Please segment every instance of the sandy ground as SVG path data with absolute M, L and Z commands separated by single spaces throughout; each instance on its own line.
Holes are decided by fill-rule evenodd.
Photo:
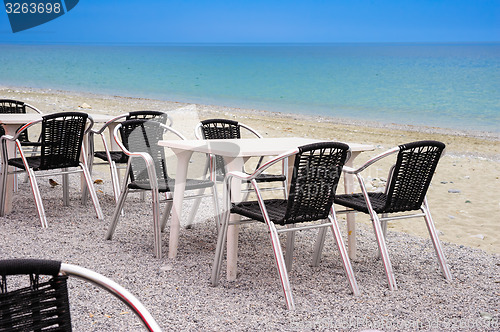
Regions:
M 194 138 L 193 129 L 200 119 L 217 118 L 231 118 L 249 125 L 267 137 L 296 136 L 370 144 L 376 147 L 374 151 L 362 153 L 355 161 L 355 165 L 360 165 L 370 158 L 396 145 L 417 140 L 430 139 L 442 141 L 447 145 L 446 155 L 442 159 L 428 193 L 428 197 L 431 211 L 442 241 L 478 248 L 491 253 L 500 253 L 500 135 L 494 133 L 464 132 L 435 128 L 348 121 L 323 117 L 316 117 L 214 106 L 179 103 L 175 102 L 62 91 L 7 87 L 0 87 L 0 97 L 5 98 L 19 99 L 35 106 L 45 113 L 77 110 L 103 114 L 116 114 L 136 110 L 155 109 L 169 111 L 174 120 L 174 127 L 189 138 Z M 428 238 L 428 234 L 423 220 L 411 219 L 389 222 L 389 229 Z M 386 160 L 369 169 L 365 175 L 375 187 L 382 185 L 380 178 L 386 178 L 390 161 Z M 356 220 L 363 223 L 369 223 L 368 217 L 359 213 Z

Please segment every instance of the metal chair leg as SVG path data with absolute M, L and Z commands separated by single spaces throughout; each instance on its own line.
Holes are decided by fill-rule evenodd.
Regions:
M 111 240 L 116 228 L 124 204 L 129 191 L 128 187 L 124 186 L 118 202 L 115 207 L 109 228 L 105 238 L 108 240 Z
M 165 228 L 171 212 L 173 206 L 172 195 L 171 193 L 167 193 L 167 200 L 165 208 L 162 216 L 161 223 L 161 232 L 164 232 Z
M 426 223 L 436 254 L 443 274 L 448 281 L 452 281 L 452 276 L 448 266 L 446 260 L 441 244 L 439 240 L 438 235 L 427 204 L 426 198 L 422 207 L 422 211 L 424 212 L 425 216 L 424 216 Z
M 331 227 L 341 258 L 344 268 L 346 274 L 348 279 L 351 290 L 355 296 L 359 295 L 359 290 L 352 267 L 346 248 L 343 241 L 338 223 L 334 213 L 328 217 L 331 223 Z
M 218 233 L 220 230 L 222 221 L 221 220 L 222 217 L 220 211 L 218 195 L 217 190 L 217 186 L 215 182 L 214 183 L 214 184 L 211 189 L 212 189 L 212 196 L 214 207 L 214 214 L 216 223 L 217 231 Z
M 284 259 L 278 234 L 275 227 L 273 223 L 268 223 L 271 239 L 274 254 L 278 270 L 279 277 L 281 281 L 287 307 L 288 310 L 294 310 L 295 306 L 292 293 L 285 261 Z
M 66 173 L 64 174 L 62 174 L 62 178 L 63 196 L 63 205 L 65 206 L 69 206 L 69 175 Z M 63 171 L 65 172 L 69 171 L 68 170 L 67 168 L 63 168 Z
M 387 220 L 381 220 L 381 226 L 384 238 L 384 240 L 387 236 Z M 381 256 L 380 248 L 377 252 L 377 258 L 380 258 Z M 382 215 L 382 219 L 387 217 L 387 214 L 385 213 L 383 214 Z
M 6 161 L 5 163 L 6 157 L 2 155 L 2 159 L 1 164 L 2 164 L 0 172 L 1 172 L 0 193 L 0 216 L 4 216 L 5 214 L 5 203 L 7 187 L 8 175 L 8 165 Z
M 370 213 L 374 230 L 384 267 L 388 281 L 390 291 L 397 290 L 397 286 L 394 273 L 393 271 L 386 244 L 379 218 L 375 212 Z
M 287 232 L 286 237 L 287 235 L 286 242 L 286 248 L 285 261 L 287 270 L 289 273 L 292 269 L 293 261 L 293 256 L 295 240 L 295 232 L 291 231 L 293 232 Z M 295 224 L 290 224 L 286 227 L 291 228 L 295 228 Z
M 28 167 L 27 172 L 29 176 L 31 189 L 34 196 L 35 202 L 35 203 L 41 224 L 42 228 L 47 228 L 48 226 L 44 209 L 43 204 L 36 179 L 36 177 L 33 170 L 29 168 Z
M 327 229 L 323 227 L 318 230 L 318 234 L 316 239 L 313 257 L 311 264 L 314 267 L 319 266 L 321 259 L 322 252 L 324 245 Z
M 81 166 L 86 181 L 87 187 L 91 197 L 97 216 L 98 219 L 104 219 L 104 217 L 97 196 L 90 174 L 85 164 L 81 163 L 80 164 L 80 168 Z
M 198 197 L 196 198 L 195 198 L 189 215 L 187 220 L 186 227 L 187 229 L 192 228 L 193 224 L 193 222 L 202 199 L 202 197 Z M 205 190 L 205 188 L 200 188 L 196 194 L 197 195 L 203 195 Z
M 223 255 L 224 253 L 224 245 L 226 241 L 229 221 L 230 215 L 229 211 L 226 211 L 223 215 L 221 228 L 218 233 L 218 237 L 215 254 L 212 268 L 211 281 L 211 286 L 217 286 L 219 281 Z
M 118 170 L 115 162 L 111 161 L 109 164 L 112 184 L 114 197 L 115 198 L 115 202 L 118 202 L 120 191 L 120 183 L 118 174 Z
M 152 196 L 153 214 L 154 241 L 154 249 L 156 258 L 161 259 L 162 254 L 161 249 L 161 229 L 160 212 L 159 193 L 157 189 L 155 191 L 154 188 L 151 192 Z

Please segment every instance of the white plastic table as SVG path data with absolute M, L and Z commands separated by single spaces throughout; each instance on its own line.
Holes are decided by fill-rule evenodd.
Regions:
M 223 139 L 205 140 L 160 140 L 158 145 L 170 148 L 177 157 L 177 164 L 171 220 L 168 258 L 175 258 L 177 253 L 185 182 L 187 174 L 187 170 L 192 153 L 197 152 L 219 155 L 224 157 L 228 171 L 241 171 L 245 160 L 251 157 L 270 156 L 275 156 L 296 148 L 303 145 L 320 142 L 325 140 L 293 137 L 286 137 L 282 138 Z M 228 229 L 227 244 L 227 280 L 236 280 L 237 267 L 238 225 L 230 225 Z M 350 214 L 348 218 L 348 246 L 351 257 L 356 254 L 354 214 Z M 353 160 L 363 151 L 369 151 L 374 149 L 372 145 L 346 143 L 351 147 L 351 157 L 346 165 L 352 167 Z M 241 187 L 241 182 L 233 180 L 232 185 L 233 200 L 237 201 L 242 198 L 233 193 L 240 193 Z M 351 193 L 353 189 L 352 175 L 344 180 L 346 193 Z M 289 161 L 289 169 L 293 167 L 293 163 Z M 231 216 L 236 219 L 240 217 L 236 215 Z

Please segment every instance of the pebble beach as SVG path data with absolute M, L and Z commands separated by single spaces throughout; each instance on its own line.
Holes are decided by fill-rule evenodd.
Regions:
M 174 127 L 189 138 L 194 138 L 193 128 L 200 119 L 229 118 L 248 124 L 267 137 L 294 136 L 372 144 L 376 150 L 361 154 L 355 162 L 355 166 L 398 144 L 425 139 L 439 140 L 447 145 L 446 155 L 441 160 L 428 193 L 430 207 L 453 277 L 450 283 L 443 278 L 423 220 L 413 219 L 390 222 L 387 242 L 399 290 L 389 291 L 381 261 L 377 257 L 376 244 L 369 218 L 361 213 L 356 216 L 357 226 L 358 256 L 351 262 L 362 295 L 356 297 L 351 294 L 332 236 L 326 243 L 320 267 L 310 267 L 315 234 L 301 231 L 297 237 L 293 268 L 290 279 L 297 309 L 287 312 L 278 278 L 267 233 L 261 224 L 242 226 L 240 231 L 238 276 L 236 281 L 228 281 L 223 277 L 218 287 L 211 287 L 209 280 L 217 237 L 211 199 L 205 199 L 197 215 L 195 227 L 181 230 L 178 258 L 174 260 L 166 258 L 168 247 L 168 227 L 163 237 L 163 259 L 153 257 L 152 215 L 148 196 L 145 203 L 132 194 L 128 199 L 125 212 L 111 241 L 104 239 L 114 207 L 109 171 L 104 167 L 97 167 L 92 177 L 103 181 L 95 186 L 106 220 L 97 220 L 90 202 L 86 206 L 80 203 L 78 177 L 72 176 L 70 207 L 62 207 L 62 190 L 59 185 L 53 188 L 44 179 L 39 183 L 49 225 L 47 229 L 41 229 L 28 184 L 20 182 L 12 213 L 0 219 L 0 258 L 47 258 L 83 266 L 112 278 L 139 298 L 164 330 L 243 331 L 255 330 L 282 331 L 326 330 L 331 331 L 396 330 L 449 331 L 454 330 L 497 331 L 500 323 L 500 133 L 464 132 L 439 128 L 364 122 L 207 105 L 53 90 L 0 86 L 0 95 L 4 98 L 23 100 L 46 113 L 62 111 L 85 111 L 90 113 L 115 115 L 135 110 L 154 109 L 168 111 L 174 121 Z M 104 292 L 73 279 L 70 283 L 74 331 L 142 331 L 142 326 L 126 307 Z M 373 190 L 383 186 L 389 164 L 383 162 L 366 175 Z M 185 202 L 182 216 L 187 217 L 191 203 Z M 345 221 L 339 216 L 342 233 L 346 236 Z

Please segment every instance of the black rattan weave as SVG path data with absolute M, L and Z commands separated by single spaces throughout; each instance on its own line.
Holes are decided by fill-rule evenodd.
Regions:
M 41 170 L 46 170 L 70 167 L 78 167 L 80 162 L 80 156 L 84 133 L 88 116 L 86 113 L 74 112 L 62 112 L 43 116 L 41 132 L 41 152 L 40 156 L 26 157 L 29 165 L 34 171 Z M 25 167 L 21 158 L 13 158 L 8 161 L 9 165 L 24 169 Z
M 71 323 L 67 284 L 67 277 L 58 275 L 60 262 L 32 260 L 7 260 L 0 262 L 1 285 L 0 290 L 0 331 L 71 331 Z M 9 284 L 14 275 L 23 275 L 26 285 L 29 281 L 29 286 L 21 287 L 11 290 Z M 47 281 L 39 282 L 43 275 L 52 276 Z M 15 277 L 18 286 L 21 277 Z
M 239 124 L 237 121 L 225 119 L 210 119 L 201 121 L 202 127 L 202 132 L 205 139 L 237 139 L 241 138 L 241 129 Z
M 299 152 L 295 158 L 294 170 L 291 181 L 288 200 L 273 199 L 263 201 L 272 222 L 282 225 L 323 219 L 327 218 L 334 199 L 335 193 L 342 170 L 347 158 L 349 148 L 346 144 L 334 142 L 323 142 L 299 147 Z M 230 212 L 240 214 L 264 222 L 258 201 L 246 201 L 233 206 Z
M 410 211 L 417 210 L 421 207 L 441 155 L 445 147 L 445 144 L 437 141 L 419 141 L 398 146 L 400 150 L 398 154 L 396 162 L 387 193 L 369 193 L 370 200 L 376 213 L 388 213 Z M 360 211 L 368 213 L 368 209 L 362 194 L 355 194 L 351 195 L 337 195 L 334 202 Z
M 7 99 L 0 99 L 0 113 L 13 113 L 22 114 L 26 113 L 26 106 L 24 102 L 15 100 Z M 28 130 L 26 130 L 20 134 L 19 139 L 23 146 L 40 146 L 40 142 L 33 142 L 29 140 Z M 5 129 L 0 124 L 0 136 L 5 135 Z
M 158 145 L 158 141 L 163 139 L 164 129 L 160 122 L 144 119 L 127 120 L 121 124 L 120 131 L 123 144 L 130 152 L 146 152 L 153 158 L 158 182 L 159 191 L 164 192 L 173 191 L 175 180 L 168 176 L 167 166 L 164 149 Z M 145 163 L 142 158 L 134 158 L 131 163 L 129 188 L 134 189 L 151 190 L 151 186 Z M 211 187 L 214 182 L 207 180 L 186 179 L 186 190 Z

